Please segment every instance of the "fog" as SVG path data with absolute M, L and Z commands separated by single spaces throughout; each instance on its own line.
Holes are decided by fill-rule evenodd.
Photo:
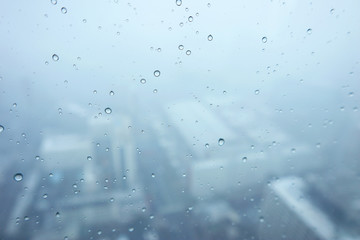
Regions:
M 0 239 L 142 239 L 146 240 L 181 239 L 360 239 L 359 225 L 360 197 L 360 117 L 359 113 L 360 43 L 360 2 L 356 1 L 181 1 L 121 1 L 89 1 L 47 0 L 41 2 L 21 1 L 0 3 L 0 178 Z

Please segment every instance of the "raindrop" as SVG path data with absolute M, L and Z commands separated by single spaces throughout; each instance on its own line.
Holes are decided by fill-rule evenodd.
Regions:
M 160 75 L 160 71 L 159 70 L 155 70 L 154 72 L 154 76 L 157 77 L 161 76 Z
M 207 142 L 205 145 L 206 148 L 209 148 L 209 144 Z
M 207 39 L 209 40 L 207 41 L 212 41 L 213 39 L 213 37 L 210 33 L 210 35 L 208 35 Z
M 159 90 L 155 89 L 154 88 L 153 93 L 157 93 L 158 91 Z
M 179 45 L 178 48 L 179 50 L 183 50 L 184 48 L 184 46 L 183 45 Z
M 56 212 L 55 216 L 58 217 L 60 217 L 60 213 L 58 212 Z
M 191 50 L 187 50 L 186 53 L 186 55 L 190 55 L 191 54 Z
M 142 209 L 142 212 L 145 212 L 146 210 L 146 208 L 144 206 Z
M 67 9 L 64 7 L 62 7 L 61 10 L 62 13 L 65 14 L 67 13 Z
M 0 127 L 0 133 L 4 131 L 4 128 L 1 124 Z
M 181 6 L 182 2 L 182 0 L 176 0 L 176 4 L 177 6 Z
M 53 173 L 49 173 L 49 177 L 53 177 Z
M 92 157 L 91 156 L 87 156 L 87 160 L 91 161 L 92 159 Z
M 58 61 L 59 60 L 59 56 L 57 54 L 53 54 L 52 57 L 53 61 Z
M 295 147 L 294 149 L 293 147 L 291 150 L 292 153 L 295 153 L 296 151 Z
M 262 215 L 259 219 L 260 222 L 264 222 L 264 217 Z
M 193 21 L 193 17 L 191 16 L 189 16 L 188 19 L 189 22 L 192 22 Z
M 14 176 L 14 180 L 18 182 L 22 180 L 23 179 L 23 175 L 20 173 L 16 173 Z
M 145 84 L 146 83 L 146 79 L 142 78 L 140 81 L 140 83 Z
M 243 157 L 242 160 L 244 163 L 247 161 L 247 157 Z
M 85 19 L 82 20 L 84 24 L 85 23 L 88 21 Z
M 51 2 L 54 6 L 55 5 L 57 4 L 57 0 L 51 0 Z
M 258 95 L 260 92 L 258 89 L 254 91 L 255 95 Z
M 114 91 L 110 91 L 109 94 L 111 96 L 113 96 L 115 94 Z
M 155 174 L 153 172 L 151 175 L 152 178 L 155 178 Z
M 130 231 L 128 232 L 133 232 L 134 230 L 134 228 L 132 227 L 128 229 Z
M 108 107 L 106 108 L 104 109 L 106 110 L 104 110 L 106 114 L 111 114 L 112 113 L 112 109 Z
M 307 30 L 307 34 L 309 34 L 309 36 L 312 32 L 312 29 L 310 28 L 308 29 Z
M 263 43 L 266 43 L 267 41 L 267 37 L 263 37 L 262 40 Z
M 45 199 L 49 196 L 46 194 L 44 194 L 43 197 Z
M 25 216 L 24 219 L 26 221 L 28 221 L 30 218 L 27 216 Z
M 225 141 L 223 138 L 219 138 L 218 143 L 219 147 L 220 146 L 224 145 Z

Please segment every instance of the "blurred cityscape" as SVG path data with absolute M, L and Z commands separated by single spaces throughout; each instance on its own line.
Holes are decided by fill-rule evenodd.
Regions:
M 80 105 L 72 104 L 58 109 L 58 118 L 46 129 L 39 125 L 28 126 L 31 130 L 18 136 L 12 136 L 10 129 L 17 126 L 5 126 L 1 133 L 1 152 L 2 166 L 0 170 L 1 207 L 0 218 L 0 239 L 30 239 L 35 240 L 70 239 L 160 240 L 233 239 L 265 239 L 269 240 L 290 239 L 317 239 L 321 240 L 338 239 L 360 239 L 360 202 L 359 127 L 354 131 L 353 125 L 343 127 L 337 139 L 346 138 L 353 139 L 340 146 L 334 147 L 332 138 L 328 136 L 329 142 L 309 142 L 306 134 L 315 134 L 309 125 L 301 134 L 292 131 L 286 123 L 280 121 L 264 106 L 242 106 L 234 97 L 226 96 L 226 98 L 179 101 L 144 114 L 137 112 L 145 103 L 132 103 L 133 108 L 125 107 L 117 113 L 109 109 L 100 109 L 100 113 L 90 116 Z M 327 126 L 332 122 L 324 122 L 324 134 Z M 4 144 L 10 139 L 15 144 Z

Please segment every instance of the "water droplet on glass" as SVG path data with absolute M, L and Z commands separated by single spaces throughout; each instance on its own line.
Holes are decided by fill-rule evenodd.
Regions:
M 160 75 L 160 71 L 159 70 L 155 70 L 154 72 L 154 76 L 157 77 L 161 76 Z
M 223 138 L 219 138 L 218 143 L 219 147 L 220 146 L 224 145 L 225 141 Z
M 22 180 L 23 179 L 23 175 L 20 173 L 16 173 L 14 176 L 14 180 L 18 182 Z
M 264 222 L 264 217 L 261 216 L 259 219 L 260 222 Z
M 58 212 L 56 212 L 55 216 L 58 217 L 60 217 L 60 213 Z
M 157 93 L 158 91 L 159 90 L 155 89 L 154 88 L 153 93 Z
M 86 23 L 88 21 L 85 19 L 83 19 L 83 23 Z
M 209 144 L 207 142 L 205 145 L 206 148 L 209 148 Z
M 92 159 L 92 157 L 91 156 L 87 156 L 87 160 L 91 161 Z
M 263 43 L 266 43 L 267 41 L 267 37 L 263 37 L 262 40 Z
M 140 81 L 140 83 L 145 84 L 146 83 L 146 79 L 142 78 Z
M 30 218 L 27 216 L 25 216 L 24 219 L 26 221 L 28 221 Z
M 4 131 L 4 128 L 1 124 L 0 127 L 0 133 Z
M 309 36 L 312 32 L 312 29 L 310 28 L 308 29 L 307 30 L 307 34 L 309 34 Z
M 53 173 L 49 173 L 49 177 L 53 177 Z
M 176 4 L 177 6 L 181 6 L 182 2 L 182 0 L 176 0 Z
M 247 157 L 243 157 L 242 160 L 244 163 L 247 161 Z
M 110 91 L 109 94 L 111 96 L 115 95 L 114 94 L 114 91 Z
M 104 109 L 106 110 L 104 110 L 106 114 L 111 114 L 112 113 L 112 109 L 108 107 L 106 108 Z
M 62 7 L 61 10 L 62 13 L 65 14 L 67 13 L 67 9 L 64 7 Z
M 190 55 L 191 54 L 191 50 L 187 50 L 186 53 L 186 55 Z
M 212 41 L 213 39 L 213 37 L 210 33 L 210 35 L 208 35 L 207 39 L 209 40 L 207 41 Z
M 146 210 L 146 208 L 144 206 L 142 209 L 142 212 L 145 212 Z
M 291 150 L 292 153 L 295 153 L 296 151 L 295 147 L 294 149 L 293 147 Z
M 57 4 L 57 0 L 51 0 L 51 2 L 54 6 L 55 5 Z
M 57 54 L 53 54 L 52 57 L 53 61 L 58 61 L 59 60 L 59 56 Z
M 255 95 L 258 95 L 260 92 L 258 89 L 254 91 Z
M 134 228 L 132 227 L 128 229 L 129 232 L 133 232 L 134 230 Z
M 191 16 L 189 16 L 188 19 L 189 22 L 192 22 L 193 21 L 193 17 Z
M 179 50 L 183 50 L 184 48 L 184 46 L 183 45 L 179 45 L 178 48 Z
M 46 194 L 44 194 L 43 197 L 45 199 L 49 196 Z
M 155 178 L 155 174 L 153 172 L 151 175 L 152 178 Z

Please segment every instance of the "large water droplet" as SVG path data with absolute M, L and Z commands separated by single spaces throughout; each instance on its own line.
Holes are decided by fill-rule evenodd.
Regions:
M 64 7 L 62 7 L 61 10 L 62 13 L 65 14 L 67 13 L 67 9 Z
M 182 2 L 182 0 L 176 0 L 176 4 L 177 6 L 181 6 Z
M 53 54 L 52 57 L 53 61 L 58 61 L 59 60 L 59 56 L 57 54 Z
M 18 182 L 22 180 L 23 179 L 23 175 L 20 173 L 16 173 L 14 176 L 14 180 Z
M 104 109 L 106 110 L 104 110 L 106 114 L 111 114 L 112 113 L 112 109 L 108 107 L 106 108 Z
M 267 41 L 267 37 L 263 37 L 262 40 L 263 43 L 266 43 Z
M 219 138 L 218 143 L 219 147 L 220 146 L 224 145 L 225 141 L 223 138 Z
M 159 70 L 155 70 L 154 72 L 154 76 L 157 77 L 161 76 L 160 75 L 160 71 Z
M 210 35 L 208 35 L 207 39 L 209 40 L 207 41 L 212 41 L 213 39 L 213 37 L 210 33 Z

